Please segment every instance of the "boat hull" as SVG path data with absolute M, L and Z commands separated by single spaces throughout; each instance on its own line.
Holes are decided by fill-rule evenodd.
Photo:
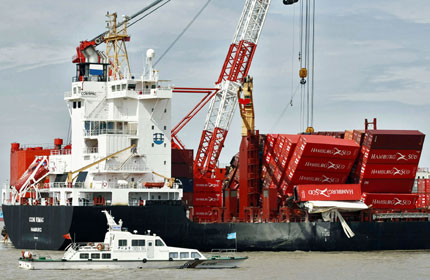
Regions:
M 45 206 L 3 205 L 5 224 L 11 241 L 17 249 L 58 250 L 63 249 L 71 242 L 62 236 L 70 233 L 75 242 L 90 242 L 103 241 L 107 226 L 101 210 L 109 210 L 116 219 L 122 219 L 124 227 L 131 231 L 137 230 L 140 234 L 150 230 L 163 238 L 167 244 L 177 247 L 193 248 L 203 251 L 209 251 L 215 248 L 235 248 L 236 244 L 239 251 L 349 251 L 430 249 L 430 222 L 426 221 L 418 222 L 352 222 L 348 223 L 355 235 L 353 238 L 347 238 L 340 223 L 319 221 L 315 222 L 267 223 L 195 223 L 188 220 L 183 206 L 170 202 L 141 206 Z M 237 240 L 226 239 L 227 233 L 236 232 Z
M 184 265 L 188 261 L 148 261 L 144 262 L 140 261 L 76 261 L 50 260 L 25 260 L 19 259 L 19 267 L 23 269 L 32 270 L 67 270 L 108 269 L 157 269 L 178 268 Z

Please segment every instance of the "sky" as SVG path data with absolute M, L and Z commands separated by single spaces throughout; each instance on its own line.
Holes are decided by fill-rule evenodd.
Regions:
M 341 131 L 347 129 L 364 129 L 364 118 L 378 118 L 378 129 L 404 129 L 419 130 L 429 136 L 430 42 L 430 1 L 420 0 L 403 1 L 395 0 L 363 1 L 317 0 L 316 5 L 315 44 L 315 77 L 314 128 L 318 131 Z M 10 143 L 18 142 L 24 145 L 52 144 L 54 138 L 68 139 L 69 116 L 63 98 L 64 91 L 70 91 L 75 68 L 71 60 L 80 41 L 90 39 L 105 31 L 105 11 L 116 12 L 120 15 L 130 15 L 152 2 L 152 0 L 138 1 L 59 1 L 47 0 L 37 1 L 1 0 L 0 5 L 0 38 L 0 125 L 2 133 L 0 139 L 0 184 L 9 180 Z M 284 6 L 281 0 L 273 0 L 270 8 L 249 73 L 254 77 L 254 101 L 257 129 L 262 133 L 301 133 L 300 116 L 300 95 L 293 93 L 299 82 L 297 56 L 299 5 Z M 169 79 L 179 87 L 212 87 L 220 72 L 244 4 L 244 0 L 213 0 L 196 21 L 157 66 L 161 79 Z M 127 47 L 133 74 L 140 75 L 143 69 L 144 52 L 151 47 L 160 56 L 206 2 L 202 0 L 171 0 L 168 4 L 128 29 L 131 39 Z M 178 135 L 187 148 L 197 150 L 207 111 L 206 107 Z M 241 123 L 237 110 L 219 161 L 227 164 L 239 148 Z M 178 123 L 202 97 L 195 94 L 176 94 L 173 99 L 173 124 Z M 421 167 L 430 167 L 430 139 L 426 139 L 420 163 Z

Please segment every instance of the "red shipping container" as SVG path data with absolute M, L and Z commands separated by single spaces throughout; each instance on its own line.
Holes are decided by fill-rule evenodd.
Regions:
M 294 154 L 291 160 L 291 168 L 302 170 L 317 171 L 340 172 L 345 173 L 349 173 L 353 165 L 353 160 L 345 160 L 332 158 L 310 157 L 305 157 L 299 158 Z
M 370 149 L 363 145 L 361 152 L 363 155 L 363 162 L 366 163 L 389 164 L 393 163 L 396 164 L 418 164 L 420 159 L 421 154 L 421 150 L 394 150 L 374 149 Z
M 171 152 L 171 156 L 172 163 L 184 163 L 189 165 L 191 164 L 192 166 L 193 162 L 193 150 L 191 149 L 183 149 L 185 150 L 177 149 L 172 149 Z
M 357 156 L 360 148 L 358 144 L 351 140 L 340 139 L 330 136 L 308 135 L 302 135 L 298 143 L 294 152 L 295 154 L 299 154 L 299 156 L 314 157 L 319 157 L 356 160 Z
M 267 134 L 266 141 L 266 146 L 268 146 L 272 148 L 273 149 L 278 136 L 278 134 Z
M 198 192 L 194 193 L 194 206 L 212 206 L 221 207 L 222 205 L 222 193 L 204 192 Z
M 183 194 L 182 201 L 186 203 L 186 205 L 192 206 L 193 204 L 193 199 L 194 201 L 193 197 L 194 197 L 192 192 L 184 192 Z
M 363 193 L 362 197 L 362 201 L 371 208 L 376 209 L 416 209 L 417 206 L 418 194 L 408 194 L 386 193 Z
M 298 184 L 344 184 L 348 176 L 348 173 L 337 173 L 325 172 L 303 171 L 296 170 L 294 173 L 290 173 L 286 174 L 286 178 L 288 179 L 290 183 L 297 185 Z
M 295 199 L 298 201 L 309 201 L 313 200 L 332 201 L 344 200 L 351 201 L 361 200 L 361 189 L 360 184 L 339 184 L 317 185 L 311 184 L 309 185 L 296 185 L 294 188 Z
M 417 179 L 417 193 L 420 194 L 425 194 L 426 192 L 426 180 L 424 179 Z
M 425 187 L 426 193 L 430 193 L 430 179 L 425 179 Z
M 425 135 L 417 130 L 368 130 L 365 135 L 365 138 L 363 144 L 365 146 L 372 149 L 390 149 L 413 150 L 421 150 L 424 142 Z
M 364 134 L 364 130 L 353 130 L 353 137 L 352 141 L 353 140 L 358 144 L 361 146 L 363 142 L 365 133 Z
M 193 216 L 199 218 L 199 219 L 205 221 L 209 221 L 216 217 L 215 216 L 212 210 L 212 207 L 208 206 L 201 207 L 197 206 L 194 206 L 194 212 Z
M 414 183 L 414 179 L 361 179 L 360 181 L 361 187 L 363 192 L 376 193 L 411 193 Z
M 294 185 L 289 183 L 288 180 L 284 179 L 280 184 L 280 189 L 283 195 L 286 196 L 292 196 L 293 192 L 293 187 Z
M 194 181 L 194 191 L 195 193 L 200 192 L 206 192 L 221 193 L 222 191 L 222 180 L 220 179 L 206 178 L 195 178 Z
M 430 204 L 430 195 L 428 194 L 418 194 L 417 207 L 417 208 L 421 209 L 425 209 L 429 208 Z
M 271 161 L 272 159 L 272 154 L 270 153 L 268 153 L 264 155 L 264 163 L 268 165 Z
M 371 179 L 371 178 L 378 179 L 376 178 L 383 179 L 391 179 L 395 178 L 402 179 L 406 179 L 415 178 L 417 170 L 417 165 L 415 164 L 408 165 L 396 164 L 397 165 L 391 164 L 364 164 L 363 162 L 361 169 L 360 178 L 364 178 Z
M 172 163 L 172 167 L 171 171 L 172 177 L 177 178 L 175 177 L 193 178 L 193 164 L 177 163 Z
M 275 168 L 275 171 L 273 175 L 273 178 L 272 179 L 277 183 L 279 183 L 281 181 L 283 173 L 283 169 L 281 172 L 281 170 L 277 168 L 276 170 Z

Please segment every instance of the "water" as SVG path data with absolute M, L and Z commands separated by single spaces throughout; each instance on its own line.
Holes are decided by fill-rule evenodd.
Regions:
M 343 279 L 353 280 L 374 279 L 380 280 L 407 279 L 430 279 L 430 251 L 388 251 L 366 252 L 250 252 L 237 253 L 239 255 L 246 255 L 250 258 L 243 263 L 243 267 L 236 269 L 214 270 L 184 270 L 170 269 L 158 270 L 154 269 L 148 270 L 108 270 L 56 271 L 27 271 L 18 268 L 18 259 L 21 254 L 21 250 L 14 249 L 12 245 L 0 243 L 0 279 L 98 279 L 222 279 L 320 279 L 324 280 Z M 56 257 L 61 257 L 63 252 L 55 251 L 40 251 L 41 254 Z M 0 221 L 0 229 L 4 225 Z

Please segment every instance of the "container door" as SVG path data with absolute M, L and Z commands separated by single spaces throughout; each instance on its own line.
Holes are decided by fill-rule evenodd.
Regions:
M 150 259 L 154 258 L 154 246 L 152 241 L 149 241 L 148 244 L 148 248 L 147 252 L 148 256 L 148 259 Z

